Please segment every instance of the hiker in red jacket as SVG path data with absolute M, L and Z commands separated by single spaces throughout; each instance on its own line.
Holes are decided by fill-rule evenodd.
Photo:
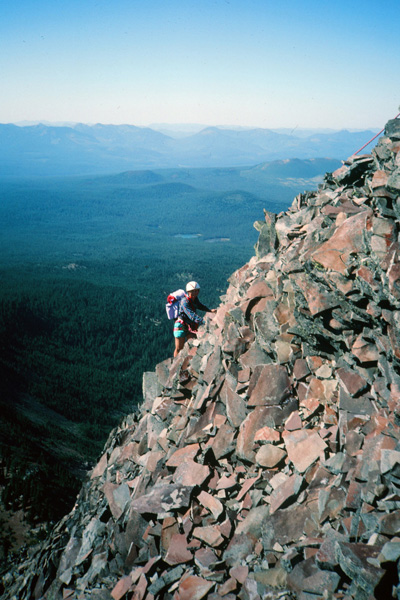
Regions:
M 187 339 L 196 337 L 196 333 L 199 326 L 204 323 L 204 319 L 196 314 L 197 309 L 207 312 L 215 313 L 217 309 L 210 309 L 201 303 L 198 298 L 200 287 L 197 282 L 191 281 L 186 286 L 186 294 L 181 300 L 177 318 L 174 325 L 174 330 L 175 346 L 174 357 L 176 357 L 184 345 Z

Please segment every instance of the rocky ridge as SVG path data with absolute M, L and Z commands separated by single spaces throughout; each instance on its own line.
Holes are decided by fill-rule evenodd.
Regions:
M 352 156 L 335 173 L 327 175 L 318 190 L 298 195 L 288 211 L 277 216 L 268 213 L 256 226 L 260 233 L 254 258 L 230 277 L 230 285 L 214 318 L 208 320 L 197 340 L 190 342 L 176 359 L 164 361 L 143 378 L 144 401 L 138 413 L 129 416 L 110 436 L 102 457 L 82 488 L 74 510 L 56 526 L 51 536 L 28 560 L 3 577 L 4 599 L 197 600 L 330 599 L 400 598 L 399 573 L 400 539 L 400 274 L 399 254 L 400 178 L 400 120 L 389 121 L 384 135 L 370 155 Z

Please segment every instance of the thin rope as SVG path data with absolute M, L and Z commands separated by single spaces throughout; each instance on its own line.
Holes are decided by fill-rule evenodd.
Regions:
M 385 128 L 384 128 L 379 132 L 358 150 L 354 153 L 353 153 L 352 157 L 356 155 L 373 141 L 380 135 L 384 132 Z M 398 113 L 395 118 L 396 120 L 400 115 L 400 113 Z

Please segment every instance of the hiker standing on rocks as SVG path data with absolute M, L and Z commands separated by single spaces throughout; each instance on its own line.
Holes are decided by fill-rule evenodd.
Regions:
M 187 339 L 191 338 L 195 338 L 198 327 L 204 323 L 204 319 L 196 314 L 197 309 L 207 312 L 215 313 L 217 309 L 210 309 L 201 303 L 198 298 L 200 287 L 197 282 L 191 281 L 186 286 L 186 294 L 180 301 L 180 305 L 177 318 L 174 325 L 174 330 L 175 346 L 174 357 L 176 357 L 182 349 Z

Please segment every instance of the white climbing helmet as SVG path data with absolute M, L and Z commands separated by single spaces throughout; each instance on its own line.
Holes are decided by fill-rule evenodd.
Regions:
M 187 292 L 195 290 L 200 290 L 200 286 L 197 282 L 193 281 L 190 281 L 186 286 L 186 290 Z

